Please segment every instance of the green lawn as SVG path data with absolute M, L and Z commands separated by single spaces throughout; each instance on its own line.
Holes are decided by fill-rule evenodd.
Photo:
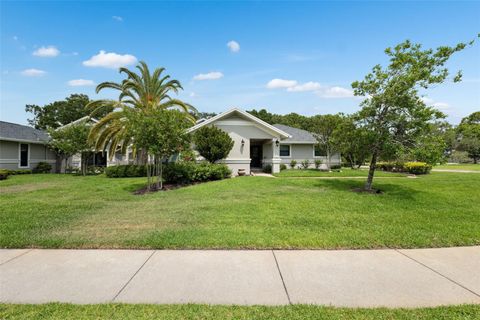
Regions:
M 447 164 L 443 165 L 439 165 L 434 167 L 434 169 L 444 169 L 461 170 L 480 171 L 480 164 Z
M 454 173 L 433 173 L 415 179 L 399 177 L 377 179 L 374 184 L 385 192 L 380 195 L 354 193 L 351 189 L 363 185 L 363 179 L 311 179 L 244 177 L 206 183 L 170 191 L 138 196 L 131 193 L 145 184 L 145 178 L 110 179 L 103 176 L 39 175 L 27 175 L 11 176 L 0 184 L 0 247 L 9 248 L 41 247 L 48 248 L 307 248 L 378 248 L 391 247 L 400 248 L 480 245 L 480 212 L 478 208 L 480 201 L 480 179 L 476 174 Z
M 356 319 L 406 319 L 434 319 L 439 320 L 446 319 L 472 320 L 480 318 L 480 305 L 469 305 L 429 308 L 407 309 L 388 309 L 384 308 L 368 309 L 359 309 L 339 308 L 304 305 L 280 306 L 275 307 L 259 306 L 248 307 L 242 306 L 175 305 L 138 305 L 116 304 L 86 305 L 56 304 L 30 305 L 18 305 L 0 304 L 0 319 L 74 319 L 78 320 L 85 319 L 222 319 L 287 319 L 291 320 L 300 319 L 341 319 L 345 320 Z
M 332 172 L 322 171 L 314 169 L 290 169 L 284 170 L 274 175 L 278 177 L 368 177 L 368 169 L 357 169 L 353 170 L 350 168 L 342 168 L 340 172 Z M 376 177 L 404 177 L 407 175 L 402 173 L 395 173 L 380 171 L 376 171 L 375 174 Z

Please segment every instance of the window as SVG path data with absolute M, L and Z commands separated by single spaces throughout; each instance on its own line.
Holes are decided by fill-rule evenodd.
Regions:
M 280 156 L 283 157 L 289 157 L 290 155 L 290 145 L 280 145 Z
M 315 157 L 319 157 L 326 156 L 326 150 L 324 146 L 316 145 L 314 147 L 314 155 Z
M 20 144 L 20 163 L 19 167 L 28 167 L 29 165 L 29 145 L 27 144 Z

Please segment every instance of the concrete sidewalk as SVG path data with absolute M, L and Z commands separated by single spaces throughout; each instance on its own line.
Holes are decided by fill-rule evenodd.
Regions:
M 55 301 L 78 303 L 104 303 L 111 302 L 172 304 L 181 303 L 235 304 L 248 305 L 257 304 L 272 305 L 295 304 L 299 303 L 357 307 L 411 307 L 471 303 L 480 303 L 480 246 L 434 249 L 396 250 L 294 250 L 290 251 L 276 250 L 227 251 L 219 250 L 0 250 L 0 301 L 8 303 L 42 303 Z

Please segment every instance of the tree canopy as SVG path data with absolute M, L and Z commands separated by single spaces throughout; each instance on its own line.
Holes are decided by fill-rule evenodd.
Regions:
M 466 44 L 460 43 L 452 47 L 448 46 L 442 46 L 436 49 L 422 49 L 421 44 L 414 44 L 407 40 L 392 48 L 387 48 L 385 52 L 389 59 L 389 64 L 385 67 L 378 65 L 374 66 L 371 73 L 367 74 L 363 80 L 352 83 L 355 95 L 365 97 L 361 104 L 362 109 L 356 114 L 357 123 L 368 132 L 371 137 L 369 148 L 372 153 L 368 178 L 365 185 L 365 190 L 371 190 L 377 159 L 386 153 L 394 154 L 405 149 L 414 147 L 418 138 L 428 130 L 431 123 L 444 117 L 442 113 L 432 107 L 427 107 L 421 98 L 419 91 L 427 89 L 433 85 L 442 83 L 449 77 L 450 73 L 445 64 L 452 55 L 464 49 Z M 461 71 L 452 78 L 455 83 L 461 80 Z
M 196 131 L 193 137 L 195 145 L 196 150 L 209 162 L 214 163 L 219 160 L 226 158 L 233 147 L 234 143 L 230 136 L 224 131 L 214 126 L 209 127 L 205 126 Z

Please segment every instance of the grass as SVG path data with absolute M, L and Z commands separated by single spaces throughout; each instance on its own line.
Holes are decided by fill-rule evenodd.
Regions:
M 260 306 L 218 306 L 196 305 L 139 305 L 117 304 L 85 305 L 77 305 L 53 303 L 38 305 L 22 305 L 0 304 L 0 319 L 74 319 L 78 320 L 85 319 L 224 319 L 307 319 L 358 319 L 409 319 L 460 319 L 464 320 L 480 318 L 480 305 L 468 305 L 428 308 L 406 309 L 388 309 L 384 308 L 366 309 L 340 308 L 305 305 L 278 306 L 274 307 Z
M 340 172 L 331 171 L 333 172 L 315 170 L 317 169 L 291 169 L 283 170 L 279 173 L 273 175 L 279 177 L 343 177 L 368 177 L 368 170 L 364 169 L 360 169 L 342 168 Z M 395 173 L 380 171 L 376 171 L 375 174 L 376 177 L 405 177 L 407 174 L 399 173 Z
M 385 192 L 380 195 L 354 193 L 351 189 L 363 185 L 363 179 L 309 179 L 244 177 L 206 183 L 169 191 L 139 196 L 131 193 L 145 184 L 145 178 L 110 179 L 104 176 L 36 175 L 12 176 L 0 183 L 0 247 L 7 248 L 233 248 L 320 248 L 324 249 L 345 248 L 402 248 L 480 245 L 480 213 L 477 206 L 480 201 L 480 180 L 476 174 L 454 173 L 433 173 L 413 179 L 399 177 L 378 179 L 374 184 Z
M 459 170 L 479 171 L 480 171 L 480 164 L 446 164 L 442 165 L 439 165 L 434 167 L 434 169 L 440 169 Z

